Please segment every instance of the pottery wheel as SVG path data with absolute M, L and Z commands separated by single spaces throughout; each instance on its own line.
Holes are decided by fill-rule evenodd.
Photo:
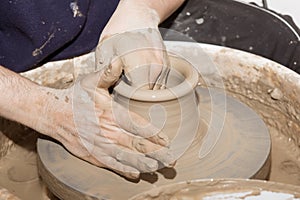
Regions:
M 127 180 L 112 172 L 92 165 L 73 156 L 60 145 L 52 141 L 44 139 L 39 139 L 37 146 L 39 158 L 38 164 L 40 173 L 50 190 L 61 199 L 70 199 L 74 200 L 78 199 L 127 199 L 137 194 L 158 186 L 183 181 L 195 179 L 214 178 L 258 178 L 263 179 L 267 177 L 269 168 L 269 156 L 271 144 L 269 133 L 262 119 L 252 110 L 235 99 L 215 89 L 206 89 L 198 87 L 196 90 L 200 97 L 200 102 L 199 106 L 201 118 L 199 132 L 199 136 L 204 131 L 208 132 L 202 143 L 198 141 L 201 137 L 197 136 L 194 143 L 191 146 L 178 161 L 174 169 L 163 169 L 153 174 L 143 174 L 140 179 L 134 182 Z

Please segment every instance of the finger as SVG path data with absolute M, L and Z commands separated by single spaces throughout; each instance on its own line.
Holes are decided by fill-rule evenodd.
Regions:
M 139 171 L 143 173 L 147 173 L 156 171 L 157 169 L 158 171 L 158 163 L 156 160 L 149 158 L 142 154 L 132 153 L 134 152 L 128 152 L 120 150 L 115 156 L 115 159 L 120 162 L 126 165 L 128 165 L 135 168 Z
M 108 154 L 114 158 L 119 162 L 132 167 L 143 173 L 153 172 L 157 170 L 158 170 L 158 162 L 155 160 L 145 156 L 145 155 L 140 153 L 131 151 L 121 146 L 118 146 L 114 144 L 105 147 L 107 149 L 107 154 Z
M 128 134 L 120 129 L 119 131 L 115 130 L 113 134 L 111 133 L 107 133 L 102 131 L 103 136 L 107 139 L 107 142 L 103 141 L 103 137 L 99 137 L 95 140 L 96 144 L 97 144 L 103 148 L 107 149 L 111 149 L 111 145 L 120 145 L 127 148 L 132 150 L 146 155 L 160 162 L 165 166 L 173 166 L 175 160 L 173 155 L 171 151 L 167 148 L 160 145 L 155 144 L 150 141 L 146 139 Z M 153 161 L 146 159 L 148 158 L 139 157 L 137 153 L 136 157 L 131 157 L 131 160 L 127 160 L 127 164 L 132 164 L 130 165 L 136 167 L 139 160 L 141 164 L 137 169 L 144 171 L 150 171 L 156 168 L 157 170 L 157 167 Z M 111 152 L 110 155 L 123 158 L 127 156 L 127 159 L 130 157 L 129 154 L 123 153 L 125 154 L 116 155 L 116 153 Z M 112 144 L 110 141 L 116 142 L 116 144 Z M 119 159 L 125 161 L 126 159 Z M 121 149 L 123 147 L 117 147 Z M 132 153 L 131 156 L 135 156 Z
M 93 164 L 94 164 L 98 166 L 105 167 L 112 170 L 117 173 L 128 178 L 132 179 L 136 179 L 139 177 L 140 173 L 138 170 L 133 167 L 126 165 L 118 161 L 114 158 L 108 155 L 104 155 L 101 153 L 99 153 L 100 149 L 95 148 L 95 149 L 92 154 L 93 158 Z
M 107 67 L 102 70 L 100 74 L 98 85 L 98 87 L 107 89 L 108 88 L 114 84 L 118 81 L 121 75 L 123 66 L 121 61 L 120 59 L 116 59 Z
M 91 73 L 87 75 L 83 78 L 80 81 L 81 86 L 88 91 L 93 92 L 99 87 L 105 89 L 109 88 L 111 86 L 116 83 L 119 79 L 122 72 L 122 65 L 119 60 L 117 60 L 110 65 L 100 70 L 101 71 Z
M 117 38 L 114 36 L 108 36 L 105 38 L 100 39 L 95 51 L 95 69 L 98 71 L 110 65 L 112 60 L 115 58 L 115 54 L 114 43 L 115 43 Z M 114 39 L 109 39 L 112 38 Z
M 147 86 L 147 89 L 153 89 L 154 85 L 156 84 L 160 86 L 165 86 L 166 81 L 169 69 L 169 60 L 167 56 L 164 56 L 164 51 L 160 49 L 151 48 L 147 49 L 137 49 L 129 53 L 122 56 L 121 59 L 124 65 L 124 69 L 126 77 L 130 80 L 131 85 L 135 87 L 140 87 Z
M 132 150 L 137 151 L 146 155 L 158 161 L 164 165 L 164 166 L 171 167 L 175 164 L 175 160 L 173 153 L 168 148 L 157 145 L 143 138 L 133 136 L 125 137 L 128 134 L 121 134 L 121 137 L 119 137 L 119 144 Z M 148 160 L 150 166 L 145 165 L 145 163 L 143 163 L 144 168 L 140 168 L 143 169 L 148 168 L 152 166 L 154 167 L 152 161 Z M 134 161 L 136 161 L 136 158 L 133 158 Z M 135 163 L 132 160 L 131 163 Z M 142 162 L 146 160 L 141 160 Z
M 146 139 L 156 144 L 158 144 L 164 146 L 168 146 L 169 144 L 169 138 L 160 130 L 154 126 L 147 120 L 135 113 L 129 111 L 122 106 L 114 102 L 113 103 L 113 114 L 114 119 L 122 129 L 126 130 L 128 132 Z
M 154 86 L 158 84 L 157 82 L 163 71 L 163 65 L 161 64 L 150 64 L 149 70 L 148 74 L 149 73 L 148 77 L 149 81 L 149 89 L 159 89 L 159 88 L 157 85 L 156 87 Z
M 148 79 L 149 63 L 150 63 L 147 58 L 148 56 L 149 55 L 145 56 L 145 50 L 137 49 L 135 49 L 135 50 L 120 57 L 124 66 L 125 77 L 126 77 L 129 82 L 131 86 L 139 88 L 140 87 L 147 86 L 149 80 Z
M 163 49 L 158 49 L 154 51 L 153 52 L 153 58 L 152 58 L 154 61 L 155 59 L 157 64 L 151 65 L 149 76 L 150 89 L 154 89 L 154 90 L 166 88 L 167 80 L 169 74 L 170 68 L 170 62 L 169 57 L 165 49 L 165 47 L 161 48 Z
M 167 86 L 167 82 L 170 70 L 170 68 L 168 67 L 164 67 L 162 72 L 160 76 L 159 76 L 157 80 L 154 84 L 152 89 L 155 90 L 165 89 Z
M 149 153 L 145 154 L 148 156 L 159 161 L 164 165 L 162 166 L 169 167 L 173 167 L 175 165 L 176 161 L 175 157 L 172 151 L 168 148 L 163 147 L 157 151 L 153 151 Z
M 162 148 L 162 146 L 158 144 L 156 144 L 145 138 L 135 136 L 130 133 L 126 132 L 126 131 L 116 127 L 114 128 L 110 127 L 110 125 L 106 125 L 106 123 L 102 126 L 101 130 L 103 130 L 99 134 L 100 137 L 96 137 L 96 142 L 99 144 L 108 143 L 111 141 L 116 144 L 141 153 L 146 154 L 144 153 L 149 153 L 155 151 L 157 151 Z M 108 139 L 104 142 L 102 138 Z

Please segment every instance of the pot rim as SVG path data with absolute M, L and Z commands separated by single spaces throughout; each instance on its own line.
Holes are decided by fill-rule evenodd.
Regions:
M 185 63 L 185 67 L 174 65 L 170 66 L 174 69 L 179 73 L 185 77 L 185 80 L 176 86 L 164 89 L 156 90 L 147 90 L 139 89 L 135 87 L 131 86 L 123 81 L 120 81 L 118 85 L 114 89 L 114 94 L 120 95 L 133 100 L 149 102 L 156 102 L 167 101 L 180 98 L 190 93 L 194 90 L 198 83 L 199 77 L 197 70 L 192 66 L 192 64 L 185 59 L 177 56 L 170 55 L 169 57 L 171 61 L 176 62 L 174 61 L 178 60 Z

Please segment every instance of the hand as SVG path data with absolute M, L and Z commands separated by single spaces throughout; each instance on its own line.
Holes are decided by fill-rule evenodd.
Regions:
M 113 101 L 107 89 L 118 80 L 121 72 L 121 68 L 112 68 L 110 67 L 89 75 L 76 82 L 72 88 L 64 90 L 53 90 L 48 93 L 49 99 L 47 108 L 42 115 L 48 122 L 44 128 L 39 128 L 42 132 L 51 130 L 50 136 L 55 138 L 61 142 L 71 153 L 80 158 L 100 167 L 105 167 L 129 178 L 137 178 L 141 172 L 154 172 L 160 167 L 159 162 L 166 166 L 171 166 L 174 161 L 167 147 L 168 141 L 167 137 L 151 125 L 146 128 L 141 128 L 145 125 L 150 125 L 147 121 L 135 113 L 131 113 L 121 106 Z
M 2 188 L 0 188 L 0 199 L 7 200 L 20 200 L 19 198 L 11 193 L 6 189 Z
M 96 66 L 97 70 L 110 64 L 114 66 L 119 65 L 124 69 L 126 77 L 133 86 L 140 86 L 146 83 L 150 89 L 159 89 L 165 86 L 170 64 L 168 56 L 160 33 L 158 29 L 158 24 L 180 5 L 183 1 L 174 0 L 163 3 L 159 1 L 131 0 L 124 0 L 119 3 L 118 7 L 103 31 L 100 38 L 99 43 L 96 49 Z M 140 68 L 144 66 L 144 70 L 136 70 L 136 68 Z
M 122 67 L 124 70 L 126 78 L 130 85 L 137 87 L 148 86 L 149 89 L 160 89 L 165 87 L 167 78 L 169 71 L 170 62 L 163 42 L 160 33 L 157 28 L 149 28 L 147 29 L 143 29 L 125 32 L 123 33 L 110 36 L 98 44 L 96 51 L 96 60 L 97 68 L 100 69 L 104 66 L 111 65 L 113 68 L 118 67 Z

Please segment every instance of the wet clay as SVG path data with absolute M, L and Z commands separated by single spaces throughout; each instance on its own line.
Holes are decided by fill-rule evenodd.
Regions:
M 256 114 L 231 98 L 226 98 L 230 103 L 226 116 L 220 115 L 226 106 L 222 100 L 223 94 L 213 90 L 209 91 L 204 89 L 194 90 L 198 80 L 197 72 L 185 63 L 177 59 L 172 66 L 180 72 L 181 76 L 175 76 L 171 69 L 170 82 L 174 82 L 168 89 L 157 91 L 135 90 L 121 83 L 115 88 L 114 98 L 126 107 L 126 99 L 120 100 L 120 95 L 134 101 L 130 103 L 129 109 L 144 115 L 156 103 L 163 107 L 164 114 L 166 114 L 166 122 L 163 130 L 172 140 L 170 147 L 177 155 L 178 161 L 174 168 L 164 168 L 153 174 L 143 174 L 139 180 L 127 180 L 110 171 L 93 166 L 74 157 L 58 144 L 47 140 L 39 140 L 38 144 L 39 162 L 39 169 L 43 179 L 57 196 L 63 198 L 80 199 L 87 197 L 99 199 L 103 198 L 116 199 L 126 199 L 137 193 L 163 184 L 198 178 L 216 178 L 225 177 L 258 178 L 265 179 L 268 174 L 268 157 L 270 150 L 270 140 L 267 130 L 262 122 Z M 199 153 L 202 146 L 202 141 L 204 137 L 218 131 L 221 132 L 214 149 L 200 159 Z M 163 121 L 165 115 L 160 115 L 155 111 L 154 120 Z M 114 193 L 113 185 L 119 185 L 118 193 Z M 200 108 L 197 107 L 197 100 L 200 101 Z M 184 130 L 176 135 L 178 129 Z M 93 176 L 93 182 L 88 180 Z M 216 108 L 212 110 L 212 103 Z M 254 123 L 256 128 L 252 128 Z M 202 117 L 198 118 L 200 113 Z
M 186 61 L 182 59 L 170 56 L 170 61 L 171 65 L 167 83 L 165 89 L 155 90 L 147 90 L 143 88 L 137 88 L 136 86 L 132 86 L 122 81 L 114 89 L 113 96 L 115 101 L 129 110 L 142 116 L 158 129 L 159 132 L 162 132 L 167 135 L 170 141 L 169 148 L 173 154 L 173 158 L 172 161 L 175 162 L 183 154 L 197 136 L 200 144 L 204 135 L 205 137 L 206 132 L 197 133 L 200 122 L 200 117 L 198 107 L 199 100 L 195 91 L 198 81 L 197 71 Z M 133 73 L 138 73 L 134 69 Z M 145 126 L 140 128 L 143 129 L 148 126 Z M 138 123 L 136 126 L 140 126 Z
M 48 140 L 43 140 L 39 139 L 38 143 L 39 161 L 39 169 L 44 181 L 48 184 L 51 191 L 61 198 L 80 199 L 87 197 L 98 199 L 104 198 L 111 199 L 126 199 L 141 192 L 163 185 L 187 180 L 205 178 L 223 178 L 227 177 L 236 178 L 256 178 L 265 179 L 268 175 L 269 169 L 268 154 L 270 150 L 270 142 L 268 132 L 264 131 L 264 125 L 259 117 L 241 103 L 228 98 L 227 102 L 232 102 L 228 106 L 228 111 L 220 138 L 211 152 L 201 159 L 199 157 L 199 151 L 202 146 L 203 137 L 210 132 L 218 130 L 218 122 L 222 122 L 223 116 L 218 114 L 224 109 L 220 104 L 214 112 L 210 111 L 211 102 L 211 98 L 218 97 L 223 94 L 216 90 L 211 90 L 210 94 L 206 88 L 197 88 L 197 92 L 200 97 L 200 109 L 201 114 L 199 130 L 191 145 L 178 160 L 174 168 L 164 168 L 153 174 L 142 174 L 140 180 L 128 180 L 110 171 L 93 166 L 73 156 L 69 153 L 60 145 Z M 250 128 L 254 125 L 249 124 L 245 119 L 250 119 L 257 129 Z M 115 192 L 115 185 L 118 185 L 118 193 Z
M 48 196 L 46 186 L 39 177 L 36 160 L 37 156 L 36 151 L 36 142 L 39 134 L 26 127 L 11 121 L 1 118 L 0 119 L 0 136 L 2 143 L 1 147 L 2 147 L 0 163 L 0 187 L 3 187 L 13 194 L 19 197 L 23 200 L 30 200 L 35 199 L 48 200 L 51 195 Z M 1 192 L 0 197 L 3 197 Z
M 288 85 L 278 81 L 282 78 L 278 74 L 266 69 L 269 65 L 265 64 L 262 68 L 261 73 L 263 74 L 261 79 L 257 80 L 254 79 L 249 82 L 242 78 L 234 75 L 229 77 L 225 80 L 226 87 L 229 93 L 255 110 L 262 118 L 267 125 L 271 136 L 272 143 L 271 162 L 272 162 L 269 180 L 284 183 L 300 185 L 300 139 L 299 135 L 300 129 L 300 107 L 298 95 L 299 91 L 295 89 L 292 84 Z M 297 84 L 297 80 L 290 77 L 286 77 L 287 81 L 291 81 Z M 269 85 L 268 80 L 274 81 L 275 85 Z M 275 93 L 283 93 L 274 97 L 274 91 L 278 91 Z M 238 66 L 242 68 L 247 68 L 247 65 L 242 65 Z M 227 52 L 220 52 L 220 57 Z M 287 88 L 281 89 L 283 86 L 287 86 Z M 221 59 L 218 56 L 216 59 Z
M 226 199 L 238 199 L 242 200 L 259 199 L 272 199 L 293 200 L 291 199 L 300 200 L 300 187 L 296 187 L 291 185 L 282 184 L 271 182 L 265 182 L 254 180 L 245 180 L 234 179 L 230 180 L 200 180 L 180 183 L 168 185 L 153 189 L 144 193 L 137 195 L 129 200 L 156 200 L 160 199 L 181 200 L 197 200 L 201 199 L 205 200 Z
M 277 108 L 284 105 L 279 101 L 273 99 L 268 91 L 271 88 L 261 83 L 258 85 L 248 85 L 246 95 L 237 94 L 235 88 L 235 92 L 232 92 L 232 95 L 240 99 L 244 102 L 249 106 L 256 109 L 258 113 L 262 116 L 269 129 L 272 141 L 272 151 L 271 155 L 272 161 L 269 180 L 283 183 L 287 183 L 296 185 L 300 185 L 300 156 L 299 139 L 297 136 L 300 130 L 299 123 L 295 123 L 295 122 L 291 117 L 293 116 L 282 112 Z M 238 84 L 243 84 L 243 80 L 237 79 L 237 77 L 233 77 L 227 82 L 228 86 L 233 86 L 229 83 L 233 80 L 241 82 Z M 283 108 L 287 110 L 291 110 L 293 113 L 294 105 L 286 104 Z M 257 94 L 255 96 L 253 90 Z M 281 101 L 285 101 L 282 98 Z
M 210 74 L 208 79 L 212 81 L 202 84 L 211 87 L 218 87 L 213 81 L 221 76 L 226 90 L 234 97 L 238 99 L 256 111 L 264 121 L 267 126 L 270 133 L 272 142 L 271 161 L 271 167 L 269 180 L 298 185 L 300 185 L 300 175 L 299 171 L 300 167 L 300 138 L 299 134 L 300 130 L 300 95 L 299 91 L 300 87 L 300 79 L 299 75 L 279 64 L 255 55 L 240 51 L 212 45 L 180 42 L 169 42 L 167 45 L 170 51 L 177 50 L 183 54 L 192 54 L 194 49 L 200 49 L 207 53 L 207 57 L 210 57 L 212 62 L 217 66 L 218 71 Z M 204 66 L 210 62 L 202 59 Z
M 255 110 L 262 118 L 267 125 L 272 138 L 271 165 L 271 171 L 269 180 L 293 184 L 300 185 L 299 170 L 300 163 L 299 159 L 300 155 L 299 150 L 300 139 L 299 135 L 300 129 L 300 113 L 299 76 L 294 75 L 282 66 L 265 59 L 246 53 L 226 48 L 208 45 L 209 46 L 202 45 L 204 49 L 213 60 L 219 67 L 222 72 L 223 79 L 226 83 L 226 89 L 235 97 Z M 26 76 L 38 83 L 55 87 L 57 86 L 56 82 L 60 81 L 64 83 L 72 81 L 74 75 L 89 71 L 88 67 L 93 66 L 94 54 L 89 54 L 71 60 L 49 63 L 42 67 L 24 74 Z M 14 142 L 0 137 L 1 153 L 6 154 L 11 153 L 8 147 L 14 144 Z M 192 52 L 196 47 L 191 44 L 173 42 L 177 48 L 186 49 Z M 113 182 L 113 178 L 103 183 L 102 188 L 107 189 Z M 275 88 L 279 89 L 283 96 L 276 94 L 271 95 Z M 88 176 L 86 182 L 94 182 L 94 177 Z M 15 134 L 13 129 L 11 129 L 11 134 Z M 166 45 L 171 47 L 170 42 Z M 1 128 L 6 125 L 1 124 Z M 75 176 L 74 179 L 81 178 Z M 4 143 L 8 145 L 2 145 Z

